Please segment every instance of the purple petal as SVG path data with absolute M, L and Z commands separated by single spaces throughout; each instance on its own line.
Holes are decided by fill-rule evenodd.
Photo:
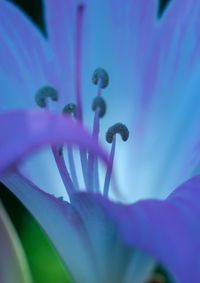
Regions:
M 1 109 L 7 109 L 31 107 L 35 104 L 34 95 L 41 86 L 51 84 L 56 87 L 59 83 L 58 77 L 56 73 L 56 64 L 49 46 L 45 38 L 39 30 L 29 18 L 16 6 L 6 1 L 0 1 L 0 19 L 1 23 L 0 28 L 0 75 L 1 89 L 2 93 L 0 97 Z
M 101 197 L 90 197 L 105 210 L 109 218 L 116 224 L 124 242 L 128 245 L 141 249 L 164 265 L 164 266 L 177 282 L 185 283 L 190 282 L 195 282 L 200 276 L 200 263 L 199 259 L 200 246 L 199 242 L 200 232 L 199 220 L 200 214 L 200 206 L 199 202 L 200 192 L 200 176 L 196 176 L 185 183 L 170 195 L 166 201 L 149 200 L 145 201 L 140 201 L 132 205 L 124 205 L 111 202 Z
M 199 43 L 199 25 L 200 5 L 195 1 L 171 1 L 167 10 L 163 17 L 160 21 L 155 22 L 150 42 L 141 41 L 139 36 L 136 40 L 140 54 L 133 52 L 138 55 L 134 64 L 136 69 L 136 73 L 130 72 L 132 77 L 127 85 L 126 98 L 124 96 L 124 100 L 116 99 L 120 103 L 115 102 L 115 109 L 122 106 L 126 109 L 127 125 L 133 134 L 124 151 L 120 148 L 120 157 L 116 160 L 118 164 L 123 164 L 118 169 L 122 177 L 120 181 L 122 187 L 126 179 L 126 188 L 128 198 L 133 196 L 132 186 L 128 184 L 133 184 L 138 189 L 134 193 L 134 201 L 146 197 L 166 197 L 171 191 L 192 176 L 195 168 L 198 164 L 199 160 L 199 152 L 197 148 L 200 139 L 199 126 L 200 118 L 199 105 L 200 101 L 199 90 L 200 86 L 199 75 L 200 70 Z M 149 37 L 149 30 L 148 26 L 141 30 L 139 25 L 137 28 L 142 33 L 141 37 Z M 124 163 L 131 164 L 132 170 L 131 175 Z M 131 61 L 130 51 L 128 55 Z M 199 173 L 199 166 L 196 171 Z M 114 93 L 118 93 L 116 88 Z M 122 89 L 120 93 L 125 93 Z M 120 161 L 124 157 L 124 162 Z
M 0 131 L 1 135 L 0 140 L 0 174 L 13 165 L 19 160 L 23 158 L 32 152 L 46 145 L 52 145 L 68 143 L 69 144 L 75 144 L 81 147 L 86 148 L 101 156 L 104 161 L 108 160 L 105 153 L 99 148 L 96 141 L 77 123 L 68 119 L 61 115 L 51 114 L 47 112 L 21 111 L 16 112 L 0 113 Z
M 94 91 L 91 83 L 91 77 L 93 72 L 97 67 L 101 66 L 107 69 L 112 79 L 112 85 L 110 92 L 120 99 L 124 99 L 123 93 L 133 86 L 133 76 L 138 73 L 138 67 L 135 63 L 139 51 L 140 58 L 145 57 L 141 50 L 141 45 L 146 46 L 151 42 L 153 32 L 154 32 L 156 13 L 156 1 L 152 0 L 147 1 L 129 0 L 124 6 L 121 0 L 114 1 L 102 1 L 96 2 L 90 0 L 81 2 L 85 6 L 83 17 L 82 38 L 84 43 L 80 46 L 81 50 L 82 73 L 84 93 L 89 93 Z M 78 8 L 80 4 L 78 0 L 72 1 L 73 0 L 66 1 L 62 0 L 56 3 L 52 0 L 45 0 L 45 9 L 48 37 L 57 57 L 62 71 L 61 75 L 64 79 L 63 82 L 68 81 L 68 91 L 74 95 L 74 83 L 77 75 L 75 68 L 77 57 L 77 51 L 76 36 Z M 123 73 L 124 68 L 128 71 Z M 117 83 L 120 79 L 120 85 Z M 144 31 L 148 28 L 148 32 Z
M 110 86 L 106 89 L 108 110 L 106 119 L 111 125 L 116 122 L 116 113 L 120 113 L 120 118 L 128 127 L 130 131 L 130 139 L 125 146 L 118 145 L 116 157 L 117 171 L 120 185 L 126 192 L 126 197 L 133 200 L 137 200 L 146 197 L 167 196 L 172 190 L 191 176 L 199 158 L 195 148 L 199 138 L 199 130 L 200 113 L 198 107 L 200 101 L 199 90 L 200 86 L 199 79 L 199 21 L 200 5 L 194 1 L 171 1 L 163 17 L 159 22 L 156 18 L 157 8 L 157 1 L 127 1 L 127 5 L 122 5 L 122 0 L 116 1 L 85 1 L 82 38 L 84 43 L 81 45 L 83 94 L 95 93 L 95 89 L 91 82 L 91 77 L 95 68 L 100 66 L 106 68 L 110 76 Z M 68 80 L 70 93 L 74 94 L 75 74 L 76 48 L 76 21 L 78 1 L 59 1 L 59 5 L 52 0 L 46 0 L 46 17 L 50 42 L 57 54 L 63 74 Z M 90 95 L 84 95 L 84 106 L 90 104 Z M 133 193 L 129 184 L 134 184 L 139 189 Z M 133 169 L 131 175 L 127 169 L 130 163 Z M 106 131 L 107 124 L 102 125 L 102 131 Z M 89 123 L 92 116 L 87 115 Z M 155 157 L 155 147 L 158 153 Z M 159 192 L 156 188 L 163 188 Z
M 59 76 L 62 82 L 62 86 L 67 94 L 71 96 L 72 101 L 74 101 L 75 87 L 75 80 L 76 76 L 75 71 L 75 63 L 76 57 L 74 41 L 75 41 L 75 33 L 76 25 L 75 21 L 77 1 L 70 1 L 61 0 L 56 2 L 52 0 L 45 0 L 45 7 L 44 11 L 46 20 L 48 38 L 53 49 L 57 60 L 59 64 Z

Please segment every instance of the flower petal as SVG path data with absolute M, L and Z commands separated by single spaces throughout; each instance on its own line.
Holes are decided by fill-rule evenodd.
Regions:
M 86 193 L 77 193 L 72 196 L 71 203 L 79 215 L 83 223 L 90 244 L 89 249 L 91 250 L 94 260 L 94 267 L 96 275 L 96 282 L 115 282 L 132 283 L 130 282 L 144 283 L 150 276 L 154 268 L 155 260 L 151 257 L 142 252 L 135 247 L 128 245 L 122 241 L 117 229 L 114 221 L 108 217 L 106 210 L 102 209 L 94 197 Z
M 68 84 L 68 92 L 75 96 L 75 80 L 77 75 L 75 67 L 77 56 L 77 43 L 76 41 L 78 8 L 80 4 L 84 5 L 83 23 L 81 36 L 83 41 L 80 47 L 82 68 L 83 93 L 93 93 L 94 89 L 91 83 L 91 77 L 94 70 L 100 66 L 107 69 L 112 79 L 112 85 L 109 92 L 118 98 L 124 99 L 124 93 L 132 87 L 133 75 L 138 73 L 134 59 L 138 58 L 138 54 L 134 54 L 135 50 L 139 51 L 140 58 L 145 57 L 141 52 L 141 44 L 146 45 L 151 42 L 151 37 L 155 23 L 157 8 L 156 1 L 152 0 L 147 1 L 143 0 L 128 0 L 125 6 L 122 0 L 116 0 L 109 1 L 103 0 L 98 2 L 89 0 L 87 1 L 68 0 L 70 1 L 60 0 L 57 4 L 52 0 L 45 0 L 45 12 L 48 37 L 57 57 L 62 71 L 61 75 Z M 90 98 L 87 94 L 84 98 L 85 104 L 88 104 Z M 128 71 L 123 73 L 124 68 L 121 68 L 121 63 Z M 147 27 L 149 32 L 144 32 Z M 116 82 L 120 81 L 120 85 Z
M 75 194 L 71 204 L 44 192 L 39 189 L 32 183 L 20 174 L 11 172 L 2 178 L 3 183 L 14 193 L 33 215 L 47 234 L 76 282 L 98 283 L 105 282 L 115 282 L 121 278 L 124 283 L 130 283 L 134 280 L 139 283 L 143 283 L 151 272 L 155 261 L 136 249 L 126 245 L 121 240 L 115 226 L 115 222 L 110 221 L 104 211 L 100 208 L 98 203 L 91 201 L 86 194 Z
M 1 283 L 28 283 L 32 282 L 29 272 L 28 266 L 20 242 L 14 229 L 6 213 L 3 208 L 2 204 L 0 202 L 0 248 L 1 252 L 0 261 L 0 273 Z
M 75 33 L 76 25 L 75 21 L 77 0 L 71 1 L 72 0 L 67 1 L 63 0 L 56 2 L 52 0 L 45 0 L 44 12 L 46 20 L 47 28 L 47 33 L 49 41 L 54 51 L 57 60 L 59 65 L 59 77 L 62 83 L 63 93 L 68 93 L 68 97 L 74 102 L 75 94 L 75 62 L 76 58 L 75 47 Z
M 41 86 L 49 84 L 56 87 L 58 84 L 58 77 L 56 73 L 56 64 L 49 46 L 45 38 L 39 30 L 29 18 L 16 6 L 6 1 L 0 1 L 0 19 L 1 23 L 0 28 L 0 73 L 1 91 L 5 94 L 0 96 L 1 108 L 5 109 L 22 108 L 35 106 L 34 95 Z
M 140 53 L 136 58 L 135 64 L 136 72 L 134 73 L 130 71 L 132 77 L 127 84 L 129 88 L 126 92 L 126 100 L 124 103 L 116 98 L 115 107 L 119 100 L 119 106 L 124 105 L 123 109 L 126 109 L 127 125 L 132 135 L 124 150 L 119 144 L 119 147 L 116 163 L 120 164 L 117 169 L 120 173 L 121 178 L 120 183 L 122 188 L 125 178 L 126 182 L 126 191 L 128 199 L 134 196 L 134 201 L 146 197 L 158 197 L 165 198 L 173 189 L 192 176 L 194 169 L 197 165 L 199 160 L 199 154 L 197 154 L 196 146 L 200 138 L 199 128 L 200 116 L 198 105 L 200 101 L 199 90 L 200 86 L 199 77 L 200 68 L 199 51 L 199 23 L 200 5 L 193 1 L 177 1 L 175 0 L 170 2 L 166 12 L 160 21 L 154 25 L 151 41 L 140 45 Z M 131 164 L 132 170 L 131 175 L 124 164 Z M 148 27 L 141 33 L 144 34 L 150 33 Z M 133 192 L 127 190 L 132 190 L 133 186 L 138 189 Z M 132 103 L 132 109 L 128 104 Z M 129 70 L 128 63 L 126 69 Z
M 199 245 L 200 229 L 199 223 L 200 211 L 199 197 L 200 195 L 200 176 L 196 176 L 191 179 L 178 188 L 170 195 L 166 201 L 149 200 L 145 201 L 140 201 L 132 205 L 124 205 L 111 202 L 99 196 L 97 197 L 91 196 L 91 201 L 98 203 L 102 209 L 106 211 L 108 217 L 118 226 L 118 230 L 124 242 L 128 245 L 139 248 L 159 261 L 172 275 L 176 282 L 186 283 L 189 282 L 195 282 L 200 276 L 199 261 L 200 243 Z
M 164 15 L 159 21 L 156 17 L 157 9 L 157 1 L 147 1 L 141 0 L 127 1 L 127 5 L 122 5 L 122 0 L 116 1 L 82 1 L 85 5 L 82 35 L 83 42 L 81 47 L 83 92 L 84 96 L 83 102 L 85 107 L 90 103 L 90 93 L 95 93 L 95 89 L 91 82 L 91 77 L 95 68 L 100 66 L 106 68 L 110 76 L 110 86 L 106 89 L 108 112 L 105 119 L 111 124 L 117 123 L 114 113 L 119 113 L 118 118 L 126 124 L 130 131 L 130 138 L 126 145 L 117 144 L 116 167 L 120 185 L 124 190 L 126 199 L 137 200 L 146 197 L 165 197 L 176 187 L 190 177 L 199 160 L 195 148 L 199 138 L 199 130 L 200 113 L 198 108 L 200 96 L 198 95 L 200 86 L 199 79 L 199 21 L 200 5 L 193 1 L 182 1 L 174 0 L 170 2 Z M 46 0 L 46 16 L 50 42 L 57 53 L 58 59 L 62 67 L 67 70 L 63 73 L 68 76 L 70 83 L 76 78 L 75 69 L 76 53 L 76 22 L 78 1 L 67 1 L 61 0 L 58 5 L 52 0 Z M 134 193 L 126 188 L 132 188 L 131 184 L 138 188 Z M 86 113 L 87 122 L 90 123 L 92 114 Z M 69 86 L 70 91 L 75 97 L 73 86 Z M 102 124 L 102 131 L 106 131 L 107 124 Z M 132 175 L 127 168 L 130 163 L 132 167 Z M 155 147 L 158 152 L 155 157 Z M 187 86 L 183 83 L 187 81 Z
M 3 172 L 13 165 L 20 159 L 24 158 L 27 154 L 32 152 L 37 149 L 49 144 L 53 145 L 66 143 L 71 144 L 76 144 L 81 147 L 90 149 L 94 153 L 100 155 L 105 162 L 108 160 L 104 152 L 98 146 L 96 141 L 77 123 L 63 116 L 64 115 L 51 114 L 47 112 L 27 111 L 20 111 L 16 112 L 0 113 L 0 130 L 1 134 L 0 143 L 0 174 L 2 175 Z
M 44 192 L 38 188 L 32 183 L 21 175 L 16 173 L 10 173 L 2 178 L 2 182 L 11 190 L 33 215 L 47 234 L 61 257 L 64 263 L 70 271 L 76 282 L 86 282 L 91 283 L 95 282 L 95 274 L 91 266 L 93 265 L 91 256 L 84 241 L 84 230 L 77 215 L 73 210 L 69 204 L 61 199 L 58 199 L 51 195 Z

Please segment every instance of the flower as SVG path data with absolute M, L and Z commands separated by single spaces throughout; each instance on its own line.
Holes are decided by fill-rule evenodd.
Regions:
M 175 190 L 165 201 L 151 200 L 141 201 L 131 205 L 118 204 L 91 192 L 84 193 L 76 192 L 75 177 L 69 178 L 65 166 L 62 148 L 63 143 L 74 142 L 79 146 L 83 172 L 87 190 L 96 190 L 92 177 L 97 167 L 97 152 L 107 162 L 108 174 L 105 193 L 107 192 L 112 164 L 112 153 L 109 161 L 98 146 L 97 134 L 99 125 L 98 112 L 95 112 L 95 131 L 92 138 L 83 128 L 82 111 L 89 105 L 89 95 L 82 97 L 82 93 L 87 94 L 94 92 L 89 78 L 96 67 L 102 66 L 107 70 L 111 80 L 108 91 L 106 120 L 112 125 L 118 118 L 129 127 L 130 138 L 126 145 L 117 142 L 115 160 L 118 166 L 116 170 L 121 192 L 130 200 L 147 197 L 164 197 L 198 171 L 199 123 L 198 99 L 199 79 L 198 29 L 199 5 L 192 1 L 172 1 L 160 22 L 156 20 L 156 9 L 154 1 L 133 0 L 122 6 L 122 1 L 85 1 L 82 6 L 78 1 L 67 1 L 61 0 L 55 5 L 55 1 L 48 0 L 45 7 L 47 23 L 48 41 L 44 39 L 27 19 L 14 7 L 6 2 L 0 2 L 1 35 L 0 60 L 1 84 L 3 92 L 0 99 L 3 109 L 35 107 L 34 95 L 37 91 L 37 102 L 41 105 L 48 95 L 55 101 L 59 92 L 59 98 L 52 110 L 60 111 L 66 103 L 77 103 L 77 122 L 55 114 L 35 112 L 17 112 L 1 115 L 1 131 L 0 168 L 3 181 L 31 211 L 47 233 L 77 282 L 144 282 L 155 261 L 137 250 L 142 250 L 164 264 L 177 282 L 195 282 L 199 276 L 199 266 L 197 258 L 199 249 L 199 229 L 198 225 L 199 207 L 197 198 L 199 191 L 199 176 L 194 177 Z M 35 186 L 42 180 L 41 167 L 33 167 L 33 160 L 25 168 L 15 162 L 44 144 L 51 144 L 56 161 L 70 198 L 70 203 L 53 196 L 50 188 L 54 187 L 50 181 L 44 188 L 48 193 Z M 119 124 L 123 140 L 128 137 L 128 131 L 124 124 Z M 98 92 L 102 91 L 103 77 L 98 82 Z M 113 127 L 108 132 L 108 141 L 112 141 Z M 87 156 L 86 147 L 94 152 Z M 85 118 L 87 124 L 91 119 L 91 114 Z M 68 111 L 74 108 L 73 104 L 68 105 Z M 104 73 L 101 68 L 96 74 Z M 102 123 L 102 133 L 106 125 Z M 68 152 L 72 155 L 72 150 L 68 147 Z M 12 29 L 15 22 L 17 29 Z M 55 177 L 52 173 L 47 178 Z M 15 133 L 20 130 L 20 136 Z M 182 83 L 187 79 L 187 84 Z M 87 186 L 92 181 L 93 185 Z

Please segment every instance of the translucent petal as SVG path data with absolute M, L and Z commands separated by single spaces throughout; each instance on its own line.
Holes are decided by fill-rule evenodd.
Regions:
M 0 39 L 1 43 L 0 48 L 0 71 L 1 93 L 0 101 L 1 103 L 1 109 L 11 109 L 32 107 L 35 106 L 34 96 L 36 92 L 41 86 L 49 84 L 58 87 L 58 77 L 56 73 L 56 63 L 53 57 L 53 54 L 45 38 L 39 30 L 23 12 L 14 5 L 6 1 L 0 1 L 0 19 L 1 23 L 0 30 Z
M 47 112 L 31 111 L 17 111 L 15 112 L 6 112 L 0 114 L 0 130 L 1 134 L 0 141 L 0 154 L 1 158 L 0 163 L 0 174 L 10 167 L 15 165 L 18 161 L 37 149 L 38 149 L 47 145 L 58 145 L 66 143 L 71 144 L 76 144 L 84 148 L 90 148 L 93 153 L 99 152 L 104 161 L 108 160 L 104 152 L 100 150 L 96 142 L 78 123 L 59 114 L 51 114 Z
M 61 257 L 64 263 L 69 269 L 76 282 L 86 282 L 90 283 L 95 282 L 95 275 L 92 266 L 92 261 L 90 255 L 90 251 L 88 251 L 83 238 L 82 226 L 77 216 L 67 202 L 64 201 L 44 192 L 36 187 L 34 184 L 27 180 L 22 178 L 19 174 L 11 173 L 2 178 L 3 183 L 13 192 L 32 214 L 47 234 Z
M 187 179 L 191 175 L 199 160 L 196 150 L 196 145 L 199 139 L 199 129 L 200 113 L 198 108 L 199 102 L 199 41 L 199 23 L 200 5 L 194 1 L 171 1 L 162 19 L 157 20 L 157 1 L 127 1 L 126 5 L 122 5 L 122 0 L 116 1 L 85 1 L 82 40 L 82 77 L 84 109 L 87 109 L 96 90 L 91 83 L 91 76 L 96 67 L 104 67 L 108 71 L 110 78 L 109 87 L 105 90 L 108 112 L 102 126 L 102 134 L 106 131 L 109 126 L 119 121 L 125 122 L 130 131 L 130 138 L 126 145 L 119 143 L 117 147 L 116 162 L 116 169 L 120 185 L 124 192 L 125 199 L 136 200 L 147 197 L 165 197 L 177 186 Z M 50 42 L 58 54 L 58 59 L 60 63 L 66 70 L 70 83 L 76 76 L 75 72 L 76 24 L 78 1 L 60 1 L 58 7 L 61 17 L 58 19 L 54 1 L 46 1 L 46 16 Z M 88 125 L 92 118 L 92 112 L 85 111 Z M 70 86 L 71 94 L 75 90 Z M 132 171 L 127 170 L 131 165 Z
M 184 283 L 191 282 L 195 282 L 200 275 L 199 264 L 199 254 L 200 250 L 199 241 L 200 230 L 199 223 L 200 207 L 199 203 L 200 185 L 200 176 L 196 176 L 185 183 L 178 188 L 164 201 L 152 200 L 140 201 L 132 205 L 123 205 L 119 203 L 113 203 L 99 197 L 91 197 L 90 201 L 98 203 L 106 212 L 108 216 L 117 226 L 124 243 L 131 246 L 139 248 L 147 253 L 163 264 L 167 271 L 171 273 L 176 282 L 180 282 Z
M 94 267 L 96 275 L 96 282 L 100 283 L 103 282 L 117 282 L 132 283 L 130 282 L 144 283 L 150 276 L 153 270 L 155 263 L 155 259 L 139 250 L 137 246 L 131 246 L 126 244 L 120 236 L 117 228 L 116 230 L 115 220 L 109 218 L 106 210 L 102 209 L 98 202 L 95 198 L 88 194 L 84 193 L 80 194 L 74 194 L 71 203 L 78 213 L 83 223 L 86 232 L 88 236 L 90 245 L 89 248 L 92 253 L 94 261 Z

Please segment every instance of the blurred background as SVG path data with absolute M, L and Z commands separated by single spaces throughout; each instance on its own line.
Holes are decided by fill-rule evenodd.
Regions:
M 10 217 L 22 243 L 32 275 L 34 283 L 67 283 L 72 281 L 69 274 L 57 255 L 54 249 L 43 232 L 42 230 L 33 218 L 20 202 L 0 183 L 0 197 Z M 40 30 L 45 34 L 45 27 L 43 19 L 43 8 L 41 0 L 13 0 L 13 2 L 26 12 L 37 25 Z M 149 283 L 166 283 L 170 282 L 164 270 L 158 265 L 155 270 L 155 275 Z M 168 3 L 174 0 L 160 0 L 158 11 L 158 17 L 162 17 L 162 16 Z

